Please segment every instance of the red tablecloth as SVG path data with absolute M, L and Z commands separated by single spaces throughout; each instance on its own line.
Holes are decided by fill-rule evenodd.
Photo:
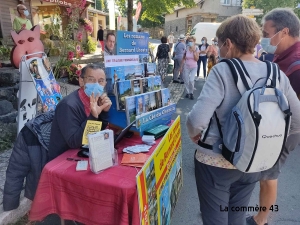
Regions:
M 122 157 L 121 153 L 124 147 L 130 146 L 138 144 L 142 144 L 141 137 L 133 137 L 129 139 L 124 138 L 117 146 L 119 154 L 119 165 L 108 169 L 98 174 L 94 174 L 90 170 L 75 172 L 77 162 L 67 160 L 68 157 L 77 158 L 77 154 L 78 150 L 69 150 L 47 164 L 43 170 L 35 197 L 31 207 L 29 219 L 32 221 L 38 221 L 53 213 L 58 214 L 62 219 L 73 220 L 86 224 L 97 225 L 95 224 L 117 225 L 140 224 L 136 180 L 136 176 L 139 170 L 133 167 L 121 166 L 120 164 Z M 151 154 L 157 145 L 154 145 L 148 154 Z

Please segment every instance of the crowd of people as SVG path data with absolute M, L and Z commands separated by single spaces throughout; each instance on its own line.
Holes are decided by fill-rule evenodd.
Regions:
M 194 100 L 194 82 L 199 79 L 201 64 L 203 71 L 203 77 L 206 81 L 198 99 L 187 117 L 186 124 L 189 136 L 198 146 L 194 156 L 195 176 L 202 218 L 204 225 L 218 225 L 222 224 L 239 225 L 268 225 L 269 208 L 276 203 L 278 177 L 285 162 L 290 152 L 298 146 L 300 134 L 300 40 L 300 20 L 291 9 L 278 8 L 267 13 L 263 18 L 261 29 L 253 19 L 240 15 L 233 16 L 225 20 L 220 26 L 210 44 L 205 36 L 201 39 L 201 44 L 197 46 L 195 37 L 190 35 L 180 35 L 176 44 L 173 33 L 166 37 L 162 37 L 154 60 L 158 60 L 158 73 L 164 81 L 171 55 L 174 62 L 173 83 L 185 84 L 185 97 Z M 239 82 L 236 72 L 247 74 L 249 82 L 253 84 L 251 88 L 264 86 L 278 89 L 286 98 L 288 102 L 288 110 L 292 115 L 288 134 L 276 163 L 269 169 L 249 173 L 239 170 L 224 156 L 223 151 L 214 151 L 215 146 L 219 147 L 223 139 L 222 131 L 232 110 L 241 99 L 241 94 L 237 86 Z M 80 88 L 66 97 L 58 104 L 53 117 L 49 148 L 47 152 L 50 161 L 69 149 L 76 149 L 81 147 L 81 140 L 87 120 L 102 121 L 104 130 L 108 125 L 109 111 L 112 105 L 110 98 L 103 92 L 106 84 L 106 76 L 103 70 L 98 65 L 88 64 L 81 72 L 79 79 Z M 25 137 L 29 130 L 25 127 L 18 137 L 7 172 L 7 179 L 4 189 L 4 204 L 5 210 L 12 210 L 17 205 L 14 195 L 14 185 L 9 178 L 15 176 L 14 172 L 18 169 L 17 162 L 26 154 L 23 147 L 28 145 Z M 247 211 L 234 209 L 248 206 L 253 189 L 258 181 L 260 182 L 260 199 L 259 206 L 267 210 L 259 210 L 258 214 L 246 218 Z M 113 55 L 114 51 L 116 38 L 113 32 L 106 35 L 106 44 L 103 43 L 103 31 L 101 26 L 97 37 L 106 55 Z M 19 6 L 18 11 L 21 17 L 13 24 L 18 29 L 25 29 L 31 25 L 25 20 L 20 24 L 21 19 L 26 16 L 26 8 Z M 267 85 L 268 81 L 269 65 L 273 68 L 277 68 L 275 64 L 267 63 L 271 61 L 277 64 L 280 70 L 275 78 Z M 228 59 L 236 59 L 235 73 L 228 63 Z M 227 212 L 221 211 L 220 207 L 227 208 Z M 249 126 L 243 129 L 249 130 Z

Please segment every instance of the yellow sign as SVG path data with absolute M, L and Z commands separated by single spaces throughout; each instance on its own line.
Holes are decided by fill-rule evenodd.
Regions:
M 169 225 L 172 213 L 173 213 L 183 182 L 182 173 L 182 153 L 181 140 L 180 117 L 178 116 L 171 126 L 168 131 L 137 176 L 137 182 L 139 201 L 140 216 L 142 225 L 150 225 L 155 224 L 158 220 L 158 225 L 164 224 Z
M 83 145 L 87 145 L 88 143 L 88 139 L 87 135 L 90 134 L 95 133 L 100 131 L 102 126 L 102 122 L 100 121 L 98 121 L 88 120 L 85 127 L 82 139 L 82 143 Z

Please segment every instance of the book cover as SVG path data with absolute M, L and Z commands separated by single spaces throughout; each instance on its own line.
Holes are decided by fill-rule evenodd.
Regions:
M 149 62 L 149 54 L 142 54 L 140 55 L 139 56 L 139 62 L 141 63 L 145 63 Z
M 131 80 L 131 85 L 132 95 L 137 95 L 143 93 L 143 80 L 141 79 L 133 79 L 135 80 Z
M 156 93 L 155 91 L 155 96 L 156 100 L 157 108 L 161 108 L 162 106 L 162 100 L 161 91 L 157 91 Z
M 105 70 L 107 83 L 106 86 L 106 92 L 109 94 L 114 94 L 114 86 L 116 81 L 121 81 L 125 80 L 124 66 L 119 66 L 117 67 L 106 67 Z
M 153 111 L 153 110 L 157 109 L 157 103 L 156 98 L 155 94 L 156 96 L 155 92 L 150 92 L 149 94 L 149 98 L 150 106 L 149 111 Z
M 125 110 L 125 97 L 133 95 L 132 94 L 131 85 L 131 81 L 129 80 L 126 80 L 122 81 L 118 81 L 117 84 L 117 109 L 120 110 Z
M 162 83 L 161 78 L 160 76 L 154 76 L 154 90 L 160 90 L 161 88 Z
M 148 93 L 144 94 L 144 113 L 150 112 L 151 111 L 150 108 L 150 95 L 151 94 Z
M 143 153 L 134 154 L 130 154 L 124 153 L 123 156 L 121 163 L 122 165 L 138 167 L 142 167 L 149 157 L 150 156 Z
M 145 111 L 145 101 L 144 97 L 146 96 L 143 95 L 140 95 L 136 96 L 136 114 L 137 116 L 143 114 Z
M 135 96 L 131 96 L 129 97 L 125 97 L 125 110 L 126 114 L 127 122 L 128 125 L 136 119 L 136 98 Z
M 154 83 L 155 79 L 152 75 L 151 77 L 146 77 L 143 81 L 143 91 L 144 93 L 154 91 Z
M 171 104 L 170 93 L 168 88 L 164 88 L 166 89 L 161 89 L 161 94 L 162 106 L 166 106 Z
M 146 76 L 150 76 L 151 75 L 155 76 L 156 72 L 156 63 L 147 63 L 146 69 L 147 67 L 146 72 Z
M 124 66 L 125 81 L 126 80 L 130 80 L 135 79 L 135 66 L 133 65 L 128 65 Z
M 144 77 L 145 73 L 144 70 L 145 68 L 144 64 L 137 64 L 132 66 L 134 66 L 134 68 L 135 78 Z

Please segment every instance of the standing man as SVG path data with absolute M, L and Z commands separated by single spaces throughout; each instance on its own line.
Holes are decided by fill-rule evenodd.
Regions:
M 173 46 L 174 40 L 174 36 L 172 31 L 168 37 L 168 45 L 169 43 L 170 53 L 171 53 Z
M 292 10 L 283 8 L 278 8 L 267 13 L 263 19 L 263 37 L 261 41 L 261 45 L 264 50 L 270 54 L 275 54 L 273 62 L 277 63 L 282 71 L 288 76 L 292 87 L 300 99 L 300 38 L 299 39 L 300 22 L 298 18 Z M 260 207 L 267 207 L 267 211 L 260 211 L 257 215 L 247 218 L 247 225 L 266 225 L 271 206 L 274 206 L 277 196 L 277 180 L 280 173 L 281 169 L 285 162 L 289 152 L 296 148 L 299 143 L 300 138 L 299 135 L 290 135 L 287 139 L 285 146 L 279 160 L 271 169 L 262 172 L 260 183 Z M 300 112 L 291 112 L 295 114 Z
M 116 38 L 114 33 L 107 33 L 106 40 L 105 48 L 104 51 L 104 55 L 115 55 L 115 42 Z
M 179 38 L 179 42 L 175 45 L 174 50 L 174 70 L 173 79 L 173 83 L 179 83 L 183 84 L 185 82 L 180 82 L 178 78 L 180 69 L 180 65 L 184 55 L 186 48 L 185 42 L 185 38 L 184 34 L 181 34 Z
M 17 9 L 19 16 L 16 16 L 13 22 L 13 28 L 16 32 L 20 32 L 22 30 L 27 29 L 25 30 L 30 30 L 32 28 L 32 24 L 30 20 L 26 18 L 30 15 L 25 5 L 21 4 L 19 4 L 18 6 L 17 4 Z
M 104 39 L 103 41 L 104 32 L 101 25 L 100 24 L 99 29 L 97 33 L 97 41 L 101 42 L 100 43 L 102 52 L 104 51 Z

